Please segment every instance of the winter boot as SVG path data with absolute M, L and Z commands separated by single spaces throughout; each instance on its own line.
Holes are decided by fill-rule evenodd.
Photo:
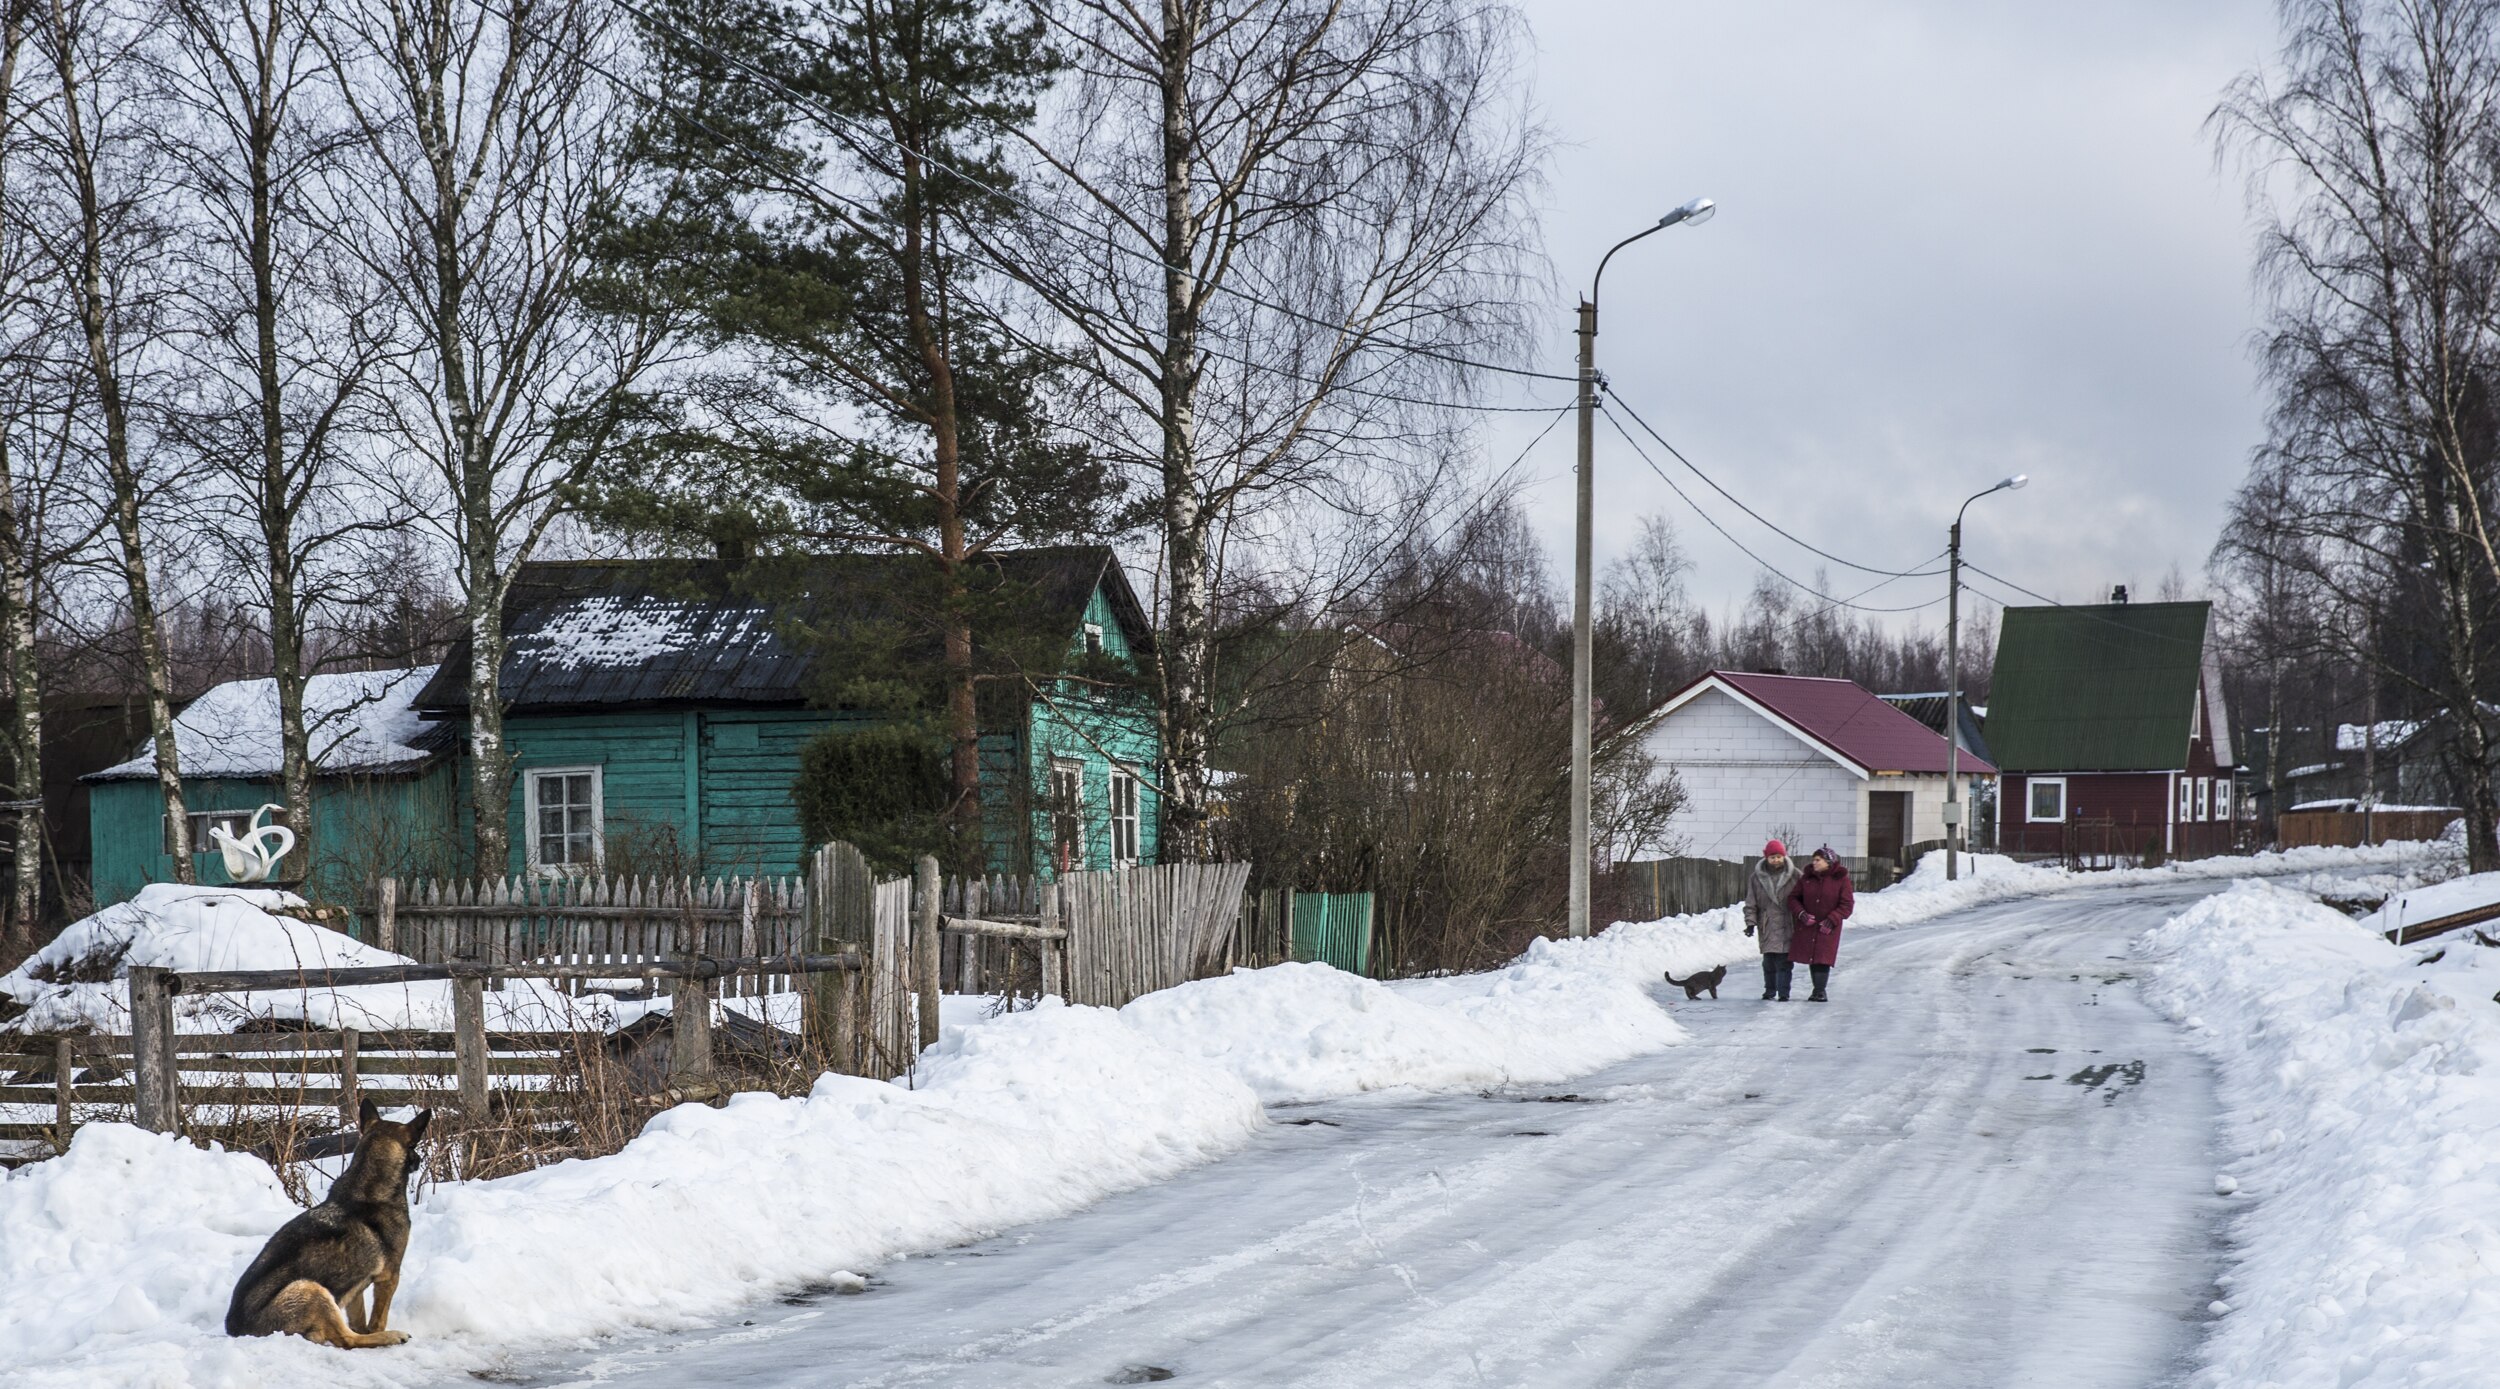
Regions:
M 1777 995 L 1778 979 L 1778 958 L 1772 954 L 1765 954 L 1762 958 L 1762 968 L 1764 983 L 1762 997 L 1764 1001 L 1772 1000 Z
M 1810 970 L 1813 988 L 1808 1001 L 1829 1002 L 1826 990 L 1832 967 L 1825 965 L 1811 965 Z

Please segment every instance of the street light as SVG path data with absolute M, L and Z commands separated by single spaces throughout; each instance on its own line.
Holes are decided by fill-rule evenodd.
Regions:
M 2028 484 L 2028 475 L 2017 473 L 1964 500 L 1949 533 L 1949 577 L 1948 624 L 1949 672 L 1945 734 L 1948 744 L 1948 775 L 1944 813 L 1948 880 L 1958 879 L 1957 851 L 1960 843 L 1963 816 L 1959 795 L 1958 768 L 1958 723 L 1960 702 L 1958 644 L 1958 622 L 1959 552 L 1963 515 L 1974 501 L 1997 492 L 2019 490 Z
M 1601 259 L 1589 297 L 1579 304 L 1579 379 L 1577 508 L 1574 568 L 1573 680 L 1569 934 L 1583 938 L 1590 933 L 1590 858 L 1592 658 L 1591 599 L 1594 414 L 1598 381 L 1593 353 L 1597 330 L 1597 298 L 1606 264 L 1618 250 L 1678 223 L 1698 226 L 1715 215 L 1716 205 L 1710 198 L 1696 197 L 1663 216 L 1652 226 L 1613 245 Z

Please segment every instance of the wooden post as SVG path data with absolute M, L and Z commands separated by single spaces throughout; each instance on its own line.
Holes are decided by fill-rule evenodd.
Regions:
M 359 1030 L 351 1028 L 342 1030 L 340 1037 L 339 1068 L 339 1105 L 342 1124 L 352 1130 L 358 1126 L 360 1089 L 358 1066 Z
M 1065 997 L 1068 941 L 1064 938 L 1039 942 L 1041 976 L 1040 995 Z M 1058 891 L 1055 884 L 1043 889 L 1039 923 L 1045 930 L 1061 926 Z
M 459 1089 L 459 1104 L 464 1122 L 474 1124 L 485 1122 L 489 1105 L 489 1052 L 486 1038 L 483 997 L 485 980 L 470 976 L 452 980 L 455 1064 Z
M 669 1085 L 684 1100 L 704 1100 L 720 1093 L 712 1052 L 711 1001 L 710 981 L 689 976 L 678 980 L 672 1003 L 672 1071 Z
M 135 1119 L 139 1127 L 155 1133 L 178 1132 L 177 1074 L 174 1068 L 173 998 L 167 969 L 134 965 L 128 972 L 132 1020 Z
M 940 1031 L 939 966 L 940 932 L 940 874 L 936 858 L 924 855 L 918 860 L 915 885 L 912 978 L 918 1001 L 918 1046 L 924 1050 L 936 1044 Z
M 377 895 L 377 906 L 375 932 L 375 944 L 383 951 L 397 953 L 396 930 L 397 883 L 394 877 L 385 876 L 380 880 Z
M 56 1152 L 66 1154 L 73 1136 L 73 1099 L 74 1045 L 68 1037 L 56 1039 L 54 1054 L 55 1071 L 56 1117 L 54 1144 Z

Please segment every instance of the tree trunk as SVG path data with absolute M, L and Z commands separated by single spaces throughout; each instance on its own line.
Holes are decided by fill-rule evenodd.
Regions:
M 254 45 L 257 69 L 248 151 L 251 205 L 249 234 L 261 455 L 258 506 L 267 564 L 269 628 L 281 743 L 281 797 L 299 871 L 309 877 L 318 851 L 312 801 L 312 771 L 304 703 L 306 683 L 298 566 L 283 403 L 284 373 L 280 354 L 273 163 L 278 132 L 267 99 L 275 80 L 267 47 Z
M 92 376 L 104 428 L 105 460 L 111 495 L 109 507 L 141 660 L 157 774 L 177 882 L 197 881 L 173 724 L 169 662 L 149 577 L 139 501 L 140 481 L 130 459 L 127 403 L 109 335 L 103 272 L 103 216 L 94 160 L 83 122 L 73 36 L 58 0 L 53 0 L 50 13 L 55 32 L 65 148 L 78 201 L 79 231 L 76 302 L 86 345 L 86 368 Z
M 0 429 L 0 672 L 4 672 L 11 698 L 10 718 L 0 742 L 8 748 L 14 769 L 13 799 L 19 802 L 12 858 L 12 890 L 5 929 L 0 929 L 0 942 L 31 947 L 41 911 L 41 863 L 46 821 L 42 810 L 41 737 L 42 678 L 35 656 L 35 586 L 31 578 L 36 560 L 18 504 L 18 479 L 8 434 Z M 25 8 L 11 5 L 0 19 L 0 120 L 13 122 L 18 61 L 24 37 Z M 0 141 L 15 146 L 14 132 L 0 127 Z
M 6 931 L 0 938 L 30 945 L 41 910 L 40 872 L 45 822 L 42 807 L 41 746 L 41 673 L 36 659 L 34 597 L 22 518 L 18 510 L 14 462 L 5 435 L 0 435 L 0 667 L 4 667 L 12 701 L 5 742 L 15 771 L 10 796 L 18 802 L 11 868 L 13 876 Z
M 1196 432 L 1200 288 L 1193 266 L 1199 231 L 1193 206 L 1193 137 L 1189 84 L 1197 36 L 1189 0 L 1164 0 L 1161 80 L 1165 333 L 1160 365 L 1165 559 L 1169 585 L 1164 636 L 1157 648 L 1162 677 L 1162 727 L 1168 791 L 1163 804 L 1165 861 L 1212 857 L 1207 783 L 1212 693 L 1212 561 Z

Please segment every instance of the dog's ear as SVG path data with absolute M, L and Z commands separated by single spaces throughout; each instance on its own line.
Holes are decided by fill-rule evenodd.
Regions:
M 430 1108 L 421 1110 L 406 1126 L 408 1135 L 407 1142 L 412 1149 L 422 1141 L 430 1122 L 431 1112 Z
M 369 1098 L 364 1098 L 360 1103 L 358 1115 L 358 1126 L 360 1131 L 369 1130 L 381 1120 L 380 1108 Z

